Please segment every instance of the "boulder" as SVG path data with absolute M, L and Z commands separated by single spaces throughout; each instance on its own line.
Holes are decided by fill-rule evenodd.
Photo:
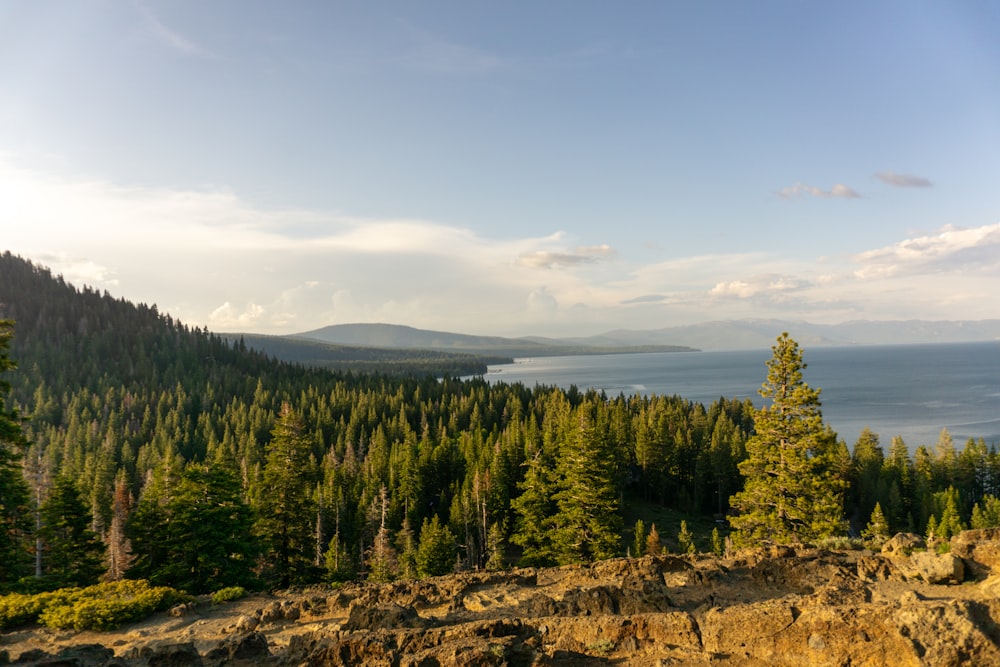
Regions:
M 950 551 L 963 560 L 971 575 L 979 580 L 994 574 L 1000 574 L 1000 528 L 985 529 L 964 531 L 953 537 L 950 544 Z
M 922 581 L 931 584 L 956 584 L 964 581 L 964 564 L 961 558 L 951 553 L 938 554 L 932 551 L 914 552 L 908 557 L 894 559 L 894 564 L 906 579 Z
M 926 543 L 922 537 L 913 533 L 898 533 L 893 537 L 886 541 L 881 550 L 882 555 L 893 557 L 910 555 L 914 550 L 926 548 Z
M 418 628 L 430 627 L 431 622 L 420 617 L 414 608 L 391 603 L 373 606 L 357 604 L 351 606 L 348 620 L 344 623 L 343 628 L 348 631 L 383 629 Z

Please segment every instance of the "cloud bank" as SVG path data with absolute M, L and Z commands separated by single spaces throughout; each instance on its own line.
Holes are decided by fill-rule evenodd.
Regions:
M 904 174 L 898 174 L 891 171 L 887 171 L 877 173 L 873 176 L 885 184 L 895 187 L 910 188 L 928 188 L 933 186 L 931 181 L 923 177 Z
M 850 319 L 975 319 L 1000 317 L 994 286 L 1000 283 L 1000 223 L 967 227 L 952 226 L 839 257 L 781 256 L 763 244 L 761 251 L 673 256 L 647 248 L 595 243 L 558 229 L 533 237 L 486 236 L 470 228 L 417 219 L 369 219 L 319 211 L 262 209 L 226 189 L 182 190 L 122 187 L 104 180 L 30 171 L 0 154 L 0 218 L 4 227 L 3 248 L 48 266 L 79 286 L 88 284 L 134 301 L 153 303 L 186 323 L 222 331 L 293 333 L 336 323 L 383 321 L 457 332 L 511 335 L 577 335 L 619 328 L 649 328 L 719 319 L 771 317 L 833 323 Z
M 807 185 L 801 183 L 797 183 L 792 186 L 786 187 L 778 191 L 778 195 L 783 198 L 789 199 L 804 195 L 821 198 L 857 199 L 862 196 L 853 189 L 848 186 L 839 183 L 834 185 L 830 190 L 824 190 L 818 187 Z

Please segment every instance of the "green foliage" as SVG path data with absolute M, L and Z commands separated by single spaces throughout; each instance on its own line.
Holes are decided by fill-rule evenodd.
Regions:
M 558 564 L 568 564 L 611 558 L 620 554 L 621 517 L 618 513 L 618 494 L 613 468 L 609 463 L 615 460 L 608 445 L 607 436 L 594 426 L 592 417 L 586 413 L 589 406 L 583 405 L 571 418 L 572 423 L 561 445 L 557 468 L 559 479 L 558 490 L 553 496 L 558 509 L 553 518 L 553 546 Z
M 943 491 L 934 494 L 932 498 L 933 512 L 928 522 L 926 533 L 929 538 L 942 541 L 948 541 L 952 537 L 963 531 L 966 527 L 959 513 L 960 500 L 958 490 L 950 486 Z
M 442 524 L 435 514 L 430 520 L 425 519 L 420 532 L 419 543 L 416 555 L 416 561 L 417 571 L 420 576 L 437 576 L 446 574 L 453 571 L 456 555 L 457 544 L 454 536 L 448 526 Z
M 315 545 L 314 525 L 317 509 L 309 492 L 315 475 L 315 467 L 312 455 L 313 440 L 308 433 L 302 416 L 285 402 L 271 433 L 272 438 L 267 450 L 258 505 L 258 515 L 255 530 L 264 545 L 265 576 L 271 584 L 283 588 L 293 583 L 305 583 L 315 576 L 313 569 L 314 555 L 311 548 Z
M 990 494 L 986 494 L 980 502 L 975 504 L 973 508 L 971 520 L 971 528 L 976 529 L 982 529 L 1000 527 L 1000 498 Z
M 890 538 L 889 525 L 882 510 L 880 503 L 876 503 L 867 526 L 862 532 L 862 539 L 874 549 L 879 549 Z
M 31 595 L 16 593 L 0 596 L 0 630 L 4 630 L 37 621 L 38 616 L 55 594 L 48 592 Z
M 102 563 L 105 550 L 98 535 L 90 529 L 92 516 L 84 504 L 74 483 L 67 477 L 61 476 L 56 479 L 48 497 L 41 507 L 42 529 L 40 533 L 45 545 L 44 558 L 46 582 L 53 588 L 88 586 L 96 582 L 105 569 Z
M 773 401 L 754 413 L 755 433 L 747 443 L 748 458 L 738 466 L 746 479 L 744 490 L 734 496 L 730 502 L 740 513 L 732 518 L 735 541 L 741 546 L 768 543 L 810 542 L 846 532 L 846 523 L 843 519 L 843 493 L 845 485 L 838 467 L 839 453 L 835 435 L 822 421 L 818 390 L 812 389 L 803 380 L 802 371 L 805 367 L 798 344 L 785 333 L 779 337 L 769 362 L 767 380 L 760 391 L 761 395 Z
M 84 588 L 66 588 L 30 596 L 17 594 L 0 597 L 0 629 L 35 621 L 53 629 L 96 630 L 109 630 L 126 623 L 143 619 L 151 614 L 192 598 L 168 587 L 154 587 L 145 581 L 123 581 L 98 584 Z
M 11 385 L 0 376 L 0 591 L 9 587 L 28 572 L 28 532 L 31 526 L 29 511 L 29 489 L 21 471 L 20 461 L 27 442 L 22 431 L 20 417 L 17 411 L 6 407 L 6 397 Z M 17 367 L 7 352 L 13 335 L 14 324 L 12 320 L 0 319 L 0 375 Z
M 711 547 L 712 551 L 716 556 L 721 557 L 725 555 L 725 546 L 717 527 L 713 527 L 711 538 Z
M 641 519 L 637 519 L 636 523 L 633 530 L 633 535 L 632 556 L 637 558 L 644 555 L 646 546 L 646 531 L 644 523 Z
M 697 549 L 693 542 L 693 536 L 688 527 L 686 520 L 682 520 L 680 524 L 680 529 L 677 537 L 679 553 L 686 553 L 691 554 L 696 553 Z
M 241 599 L 247 595 L 246 589 L 241 586 L 232 586 L 220 589 L 211 594 L 211 600 L 213 604 L 220 604 L 226 602 L 233 601 Z
M 251 537 L 251 515 L 248 506 L 242 501 L 239 483 L 234 474 L 224 468 L 197 464 L 189 464 L 179 474 L 175 471 L 180 464 L 169 457 L 142 494 L 129 526 L 135 560 L 128 577 L 148 579 L 154 584 L 174 587 L 194 593 L 206 593 L 218 587 L 249 585 L 254 581 L 252 569 L 257 548 Z

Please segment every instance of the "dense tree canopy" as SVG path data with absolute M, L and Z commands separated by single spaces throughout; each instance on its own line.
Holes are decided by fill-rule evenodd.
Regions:
M 643 540 L 622 527 L 642 519 L 646 553 L 677 548 L 677 526 L 685 516 L 694 548 L 709 549 L 713 514 L 721 522 L 733 494 L 744 515 L 732 519 L 748 540 L 811 540 L 842 531 L 849 517 L 860 535 L 877 503 L 891 531 L 967 525 L 975 512 L 976 526 L 1000 522 L 1000 455 L 983 441 L 969 441 L 962 450 L 943 435 L 936 447 L 911 449 L 896 437 L 886 455 L 873 431 L 856 445 L 853 458 L 822 423 L 817 392 L 801 382 L 801 353 L 790 339 L 779 340 L 764 391 L 773 404 L 759 411 L 749 402 L 721 398 L 708 407 L 674 396 L 607 396 L 599 392 L 488 383 L 479 379 L 338 374 L 281 363 L 202 330 L 190 329 L 144 305 L 137 306 L 85 288 L 82 292 L 25 261 L 5 255 L 0 256 L 0 316 L 18 316 L 16 339 L 8 322 L 0 330 L 0 371 L 12 370 L 10 403 L 0 390 L 0 586 L 14 587 L 30 573 L 35 509 L 56 493 L 52 481 L 61 476 L 74 483 L 93 531 L 107 548 L 107 579 L 144 577 L 197 592 L 242 582 L 273 586 L 362 577 L 382 579 L 417 575 L 421 543 L 424 574 L 449 569 L 568 563 L 620 555 Z M 781 474 L 781 488 L 760 481 Z M 658 512 L 679 514 L 667 524 Z

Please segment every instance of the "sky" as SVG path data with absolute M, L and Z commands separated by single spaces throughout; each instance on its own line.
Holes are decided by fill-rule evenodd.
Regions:
M 589 335 L 616 329 L 651 329 L 719 320 L 773 318 L 828 323 L 856 320 L 973 320 L 1000 316 L 1000 3 L 922 0 L 821 3 L 794 1 L 504 1 L 264 2 L 257 0 L 6 0 L 0 4 L 0 248 L 52 269 L 71 282 L 158 307 L 186 323 L 220 332 L 297 333 L 337 323 L 379 322 L 482 335 Z

